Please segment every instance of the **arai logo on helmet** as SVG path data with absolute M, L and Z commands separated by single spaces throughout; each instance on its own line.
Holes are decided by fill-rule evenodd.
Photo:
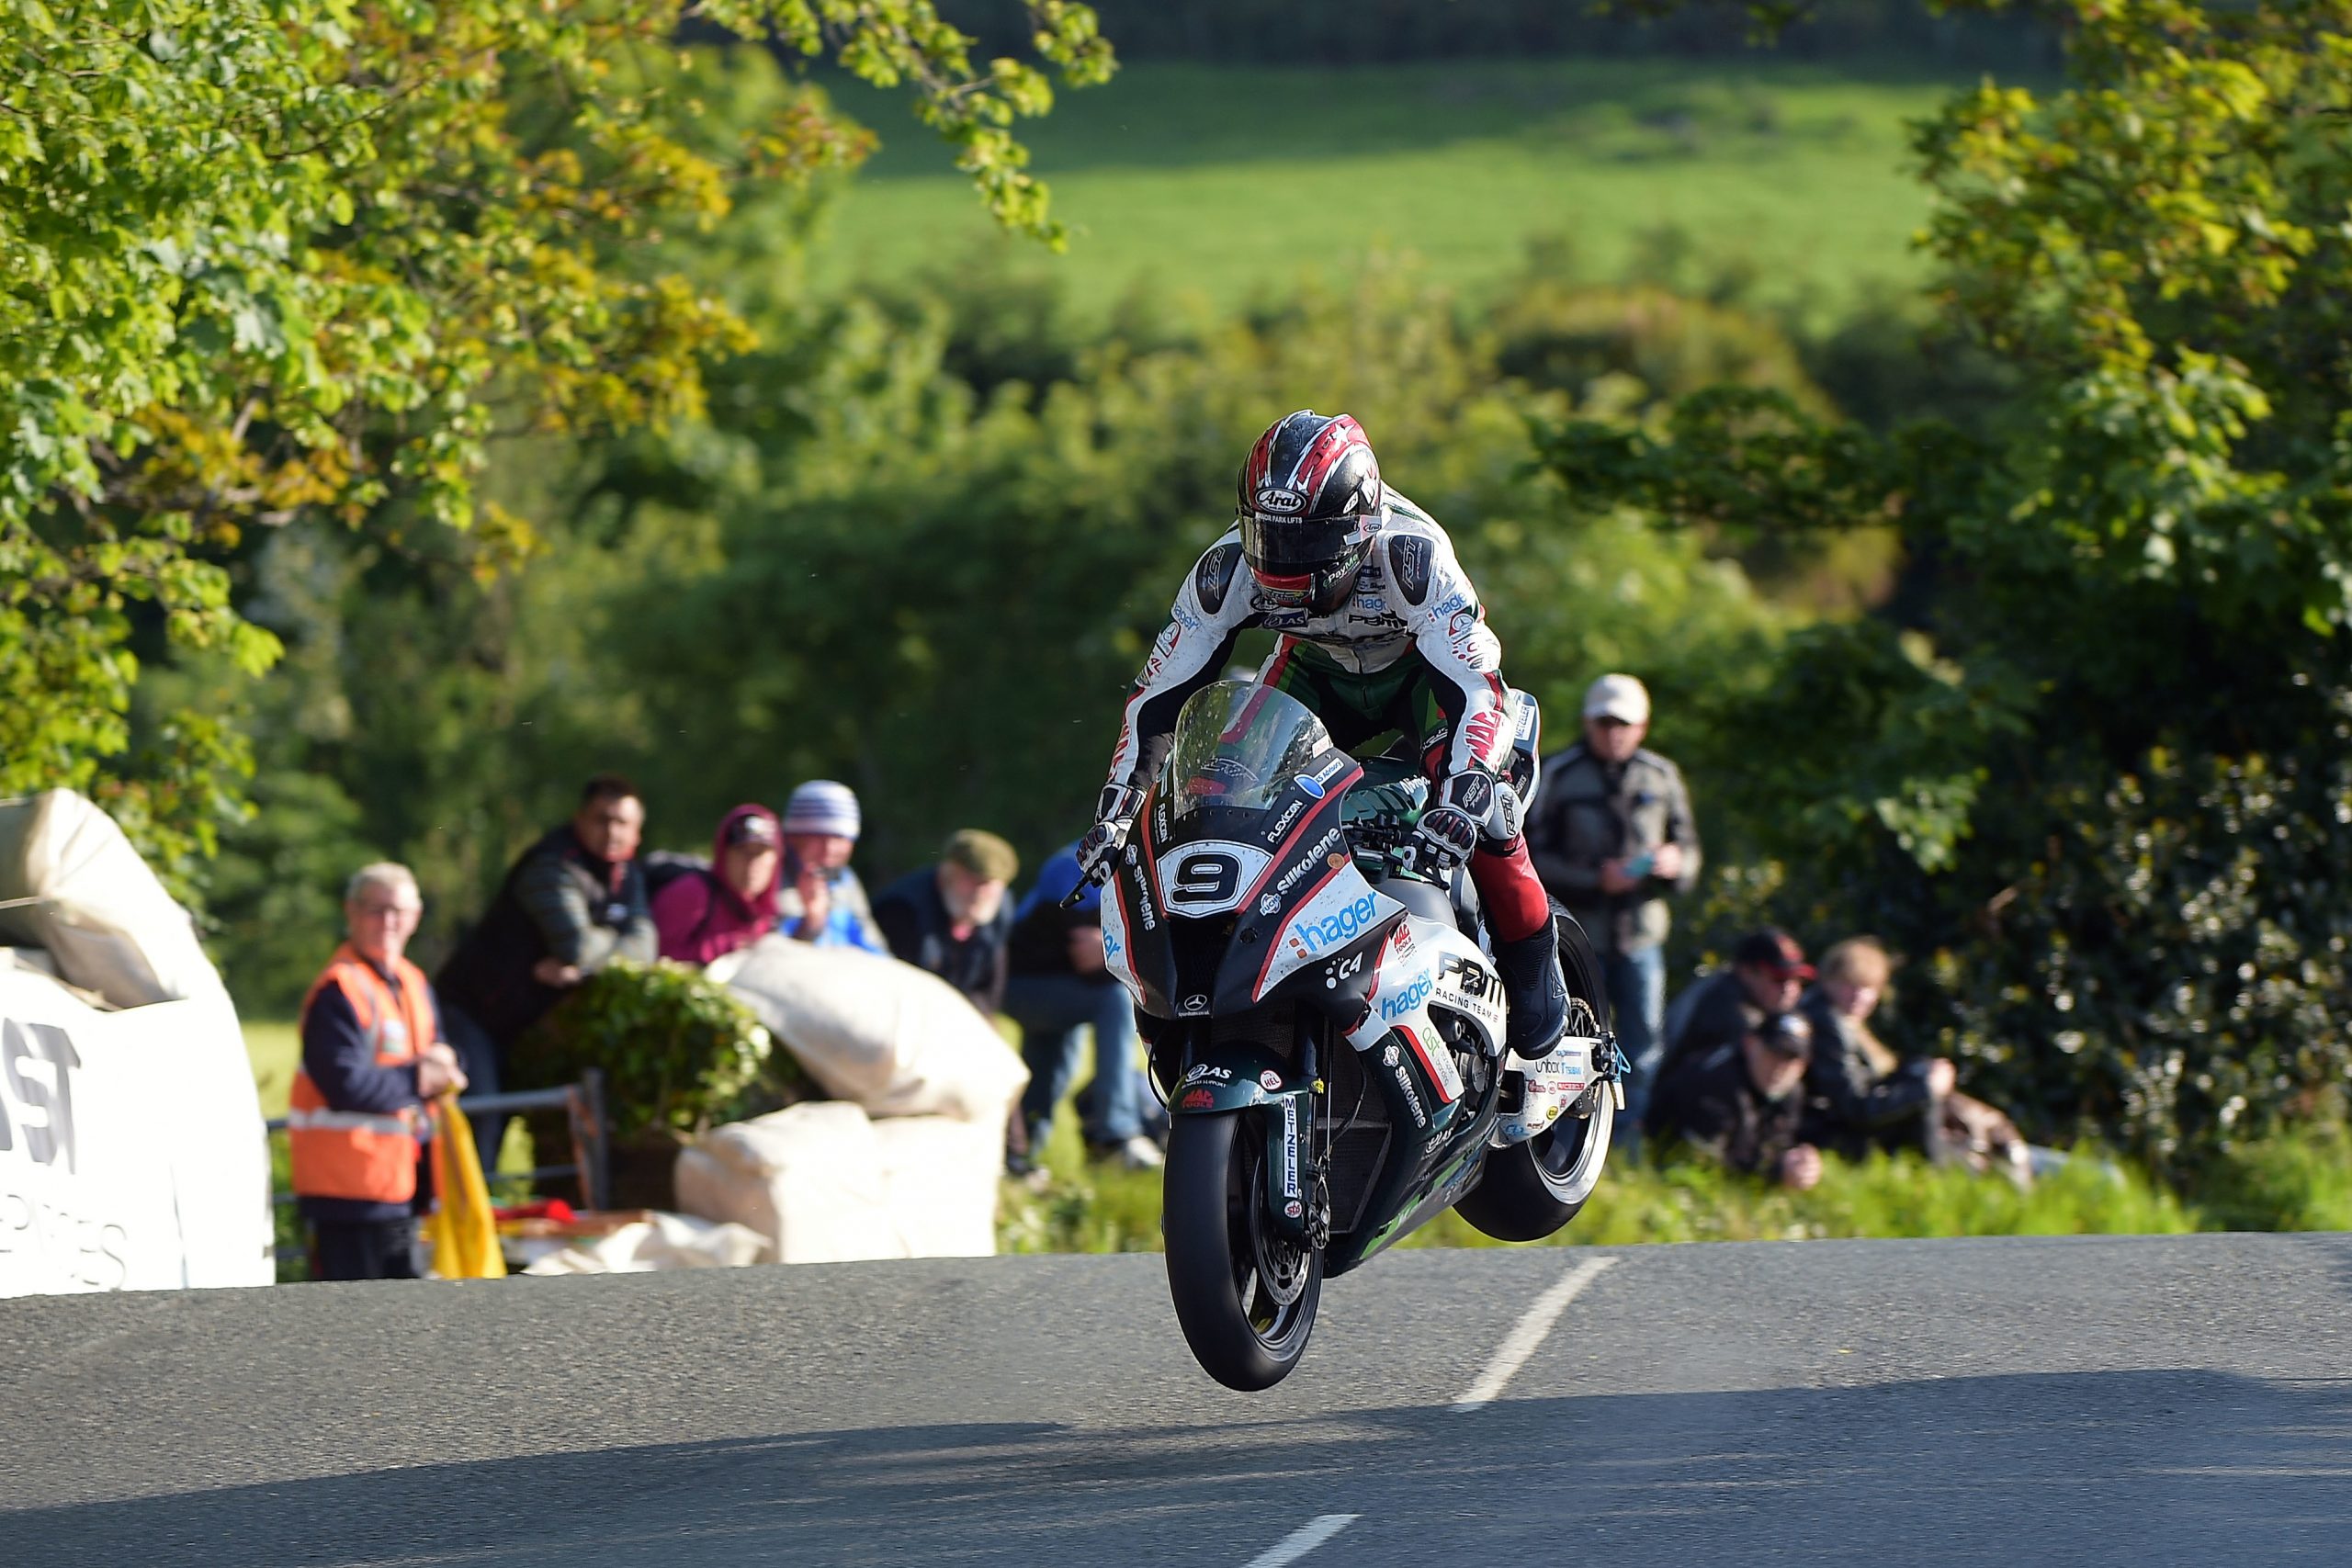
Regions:
M 1257 491 L 1255 497 L 1255 509 L 1261 513 L 1283 515 L 1295 515 L 1304 512 L 1306 504 L 1306 497 L 1298 491 L 1277 487 L 1263 487 Z

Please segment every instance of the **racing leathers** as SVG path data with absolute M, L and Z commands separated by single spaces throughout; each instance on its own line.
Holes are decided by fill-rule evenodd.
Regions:
M 1442 862 L 1467 862 L 1490 924 L 1507 991 L 1509 1047 L 1532 1059 L 1550 1051 L 1566 1025 L 1566 998 L 1548 899 L 1532 870 L 1520 829 L 1521 802 L 1501 776 L 1513 740 L 1497 639 L 1442 527 L 1391 488 L 1369 553 L 1347 601 L 1329 614 L 1272 604 L 1245 565 L 1239 530 L 1231 530 L 1202 555 L 1184 582 L 1129 698 L 1094 829 L 1079 852 L 1092 871 L 1123 844 L 1144 790 L 1165 759 L 1179 712 L 1191 694 L 1223 674 L 1242 632 L 1262 626 L 1279 637 L 1258 678 L 1316 710 L 1339 747 L 1349 750 L 1392 730 L 1412 739 L 1434 787 L 1419 832 Z

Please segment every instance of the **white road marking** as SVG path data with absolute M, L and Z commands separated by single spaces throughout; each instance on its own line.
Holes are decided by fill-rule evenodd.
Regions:
M 1537 1298 L 1510 1333 L 1481 1377 L 1453 1406 L 1458 1413 L 1478 1409 L 1497 1398 L 1513 1375 L 1543 1342 L 1565 1309 L 1582 1290 L 1616 1260 L 1612 1258 L 1601 1257 L 1584 1260 Z
M 1246 1564 L 1244 1568 L 1283 1568 L 1329 1540 L 1361 1516 L 1351 1514 L 1331 1514 L 1319 1516 Z

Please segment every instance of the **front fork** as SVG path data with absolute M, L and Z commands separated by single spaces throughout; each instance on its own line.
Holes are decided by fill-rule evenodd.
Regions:
M 1295 1055 L 1298 1067 L 1290 1084 L 1272 1092 L 1281 1108 L 1267 1116 L 1268 1150 L 1266 1207 L 1278 1233 L 1295 1244 L 1320 1250 L 1329 1241 L 1331 1214 L 1327 1172 L 1314 1141 L 1317 1104 L 1325 1090 L 1319 1061 L 1324 1021 L 1311 1010 L 1300 1007 L 1295 1016 Z
M 1236 1113 L 1254 1109 L 1265 1111 L 1264 1190 L 1256 1196 L 1275 1233 L 1295 1245 L 1321 1248 L 1329 1239 L 1331 1216 L 1327 1169 L 1314 1138 L 1317 1109 L 1326 1091 L 1320 1067 L 1322 1020 L 1309 1010 L 1301 1009 L 1294 1048 L 1287 1060 L 1262 1047 L 1237 1044 L 1217 1049 L 1213 1059 L 1193 1053 L 1202 1041 L 1154 1041 L 1154 1051 L 1169 1044 L 1176 1057 L 1169 1103 L 1171 1117 Z

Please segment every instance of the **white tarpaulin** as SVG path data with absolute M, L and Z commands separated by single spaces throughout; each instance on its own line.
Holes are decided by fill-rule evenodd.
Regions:
M 260 1111 L 236 1017 L 224 994 L 110 1011 L 91 1008 L 57 982 L 28 970 L 0 967 L 0 1296 L 108 1290 L 266 1284 L 274 1280 L 268 1163 Z
M 273 1279 L 267 1154 L 257 1100 L 233 1007 L 187 921 L 111 820 L 81 797 L 62 791 L 0 805 L 0 1294 L 267 1283 Z
M 168 895 L 113 820 L 88 800 L 67 790 L 53 790 L 29 798 L 0 802 L 0 945 L 43 949 L 61 977 L 121 1009 L 196 997 L 225 998 L 224 987 L 199 944 L 187 915 Z
M 822 948 L 773 934 L 711 964 L 708 972 L 739 993 L 831 1096 L 855 1102 L 876 1117 L 942 1115 L 1001 1130 L 1029 1077 L 1022 1058 L 961 994 L 932 974 L 891 958 L 844 948 Z
M 934 1116 L 871 1119 L 854 1103 L 827 1101 L 804 1104 L 750 1121 L 714 1129 L 679 1156 L 674 1179 L 680 1209 L 707 1219 L 730 1221 L 759 1234 L 769 1245 L 761 1261 L 815 1262 L 992 1255 L 997 1184 L 1003 1151 L 1001 1126 Z

